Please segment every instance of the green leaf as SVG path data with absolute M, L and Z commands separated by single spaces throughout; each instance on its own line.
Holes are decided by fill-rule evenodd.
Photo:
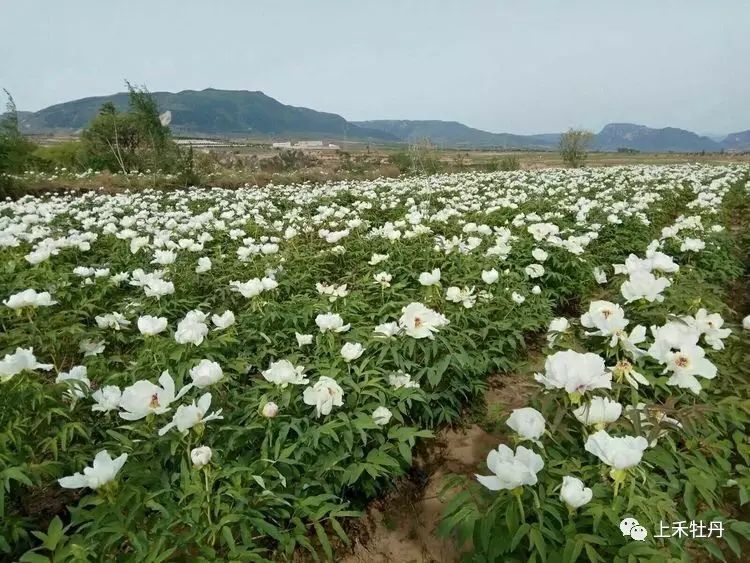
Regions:
M 412 456 L 411 449 L 410 445 L 406 442 L 399 442 L 398 447 L 399 452 L 406 462 L 410 465 L 412 464 Z
M 538 528 L 534 527 L 530 531 L 530 538 L 533 545 L 540 557 L 542 561 L 546 561 L 546 543 L 543 536 Z
M 19 557 L 19 562 L 24 563 L 50 563 L 51 560 L 48 558 L 39 554 L 32 552 L 28 552 Z
M 55 516 L 48 526 L 47 537 L 44 543 L 44 547 L 50 551 L 54 552 L 60 540 L 63 536 L 63 524 L 61 520 L 58 516 Z
M 314 522 L 314 526 L 316 533 L 318 539 L 329 561 L 333 562 L 333 551 L 326 533 L 323 527 L 318 522 Z
M 510 551 L 515 551 L 515 550 L 521 541 L 527 534 L 529 530 L 530 526 L 528 523 L 524 523 L 520 526 L 519 526 L 511 541 L 510 546 Z

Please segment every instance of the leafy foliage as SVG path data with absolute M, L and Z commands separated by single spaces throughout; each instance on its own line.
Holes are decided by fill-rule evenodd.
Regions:
M 466 407 L 481 400 L 487 374 L 514 370 L 523 362 L 528 341 L 545 330 L 556 313 L 577 309 L 583 298 L 605 292 L 591 273 L 640 251 L 689 208 L 699 217 L 714 217 L 716 201 L 735 202 L 748 177 L 748 168 L 684 166 L 452 175 L 280 187 L 124 193 L 53 194 L 0 203 L 0 284 L 3 290 L 0 378 L 0 550 L 5 558 L 29 561 L 164 560 L 279 560 L 303 550 L 320 559 L 333 560 L 336 541 L 348 542 L 346 522 L 411 466 L 415 445 L 442 425 L 459 423 Z M 730 371 L 709 388 L 721 418 L 696 401 L 677 405 L 687 433 L 647 452 L 647 467 L 660 467 L 648 489 L 632 488 L 615 496 L 595 463 L 575 466 L 594 486 L 597 500 L 580 520 L 569 520 L 555 494 L 559 478 L 575 459 L 585 459 L 574 427 L 563 420 L 565 398 L 542 397 L 536 404 L 556 426 L 544 443 L 550 457 L 538 486 L 524 492 L 522 515 L 515 498 L 481 495 L 469 484 L 450 506 L 444 528 L 474 541 L 478 561 L 602 552 L 602 540 L 636 558 L 644 546 L 627 547 L 611 518 L 643 501 L 650 515 L 683 511 L 678 492 L 684 484 L 685 509 L 700 514 L 720 509 L 725 478 L 731 474 L 743 499 L 750 487 L 743 433 L 747 416 L 745 403 L 718 390 L 744 375 Z M 688 228 L 680 237 L 701 233 L 710 252 L 682 251 L 679 237 L 666 237 L 665 249 L 679 257 L 682 269 L 661 306 L 638 305 L 633 318 L 643 323 L 661 322 L 665 310 L 693 313 L 698 297 L 713 308 L 720 307 L 720 289 L 743 269 L 730 251 L 734 234 Z M 219 365 L 223 376 L 205 388 L 190 387 L 162 413 L 159 394 L 146 396 L 150 414 L 128 421 L 122 400 L 105 412 L 94 411 L 96 393 L 111 385 L 125 390 L 139 382 L 153 383 L 167 370 L 178 389 L 197 382 L 194 371 L 204 359 Z M 97 488 L 62 489 L 57 480 L 82 471 L 100 451 L 129 456 L 119 472 Z M 158 434 L 174 415 L 210 391 L 210 408 L 184 433 L 174 429 Z M 415 302 L 446 319 L 430 337 L 417 337 L 425 318 L 404 319 L 405 309 Z M 310 383 L 281 385 L 265 372 L 280 359 L 300 367 Z M 324 378 L 332 378 L 341 390 L 341 402 L 318 414 L 314 386 Z M 138 136 L 157 124 L 106 109 L 102 134 L 114 133 L 104 122 L 131 123 Z M 183 321 L 198 310 L 206 315 L 201 342 L 181 339 Z M 138 322 L 148 315 L 165 318 L 165 329 L 146 335 Z M 322 330 L 318 315 L 338 314 L 349 330 Z M 17 348 L 32 349 L 36 364 L 16 371 Z M 668 390 L 652 364 L 654 401 L 666 401 Z M 144 134 L 133 151 L 156 150 L 159 135 Z M 362 355 L 348 360 L 341 354 L 344 343 L 361 343 Z M 213 451 L 209 462 L 197 464 L 191 452 L 202 445 Z M 236 322 L 224 327 L 209 318 L 232 310 Z M 89 383 L 60 376 L 85 366 Z M 263 289 L 247 296 L 236 290 L 247 279 Z M 441 280 L 425 285 L 419 275 L 438 268 Z M 392 414 L 385 424 L 373 414 L 382 407 Z M 390 338 L 374 327 L 395 322 Z M 310 344 L 299 344 L 296 334 L 310 336 Z M 743 536 L 742 523 L 731 529 Z

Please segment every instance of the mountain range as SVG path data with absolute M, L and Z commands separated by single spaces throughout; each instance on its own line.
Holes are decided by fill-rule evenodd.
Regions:
M 382 144 L 408 143 L 426 139 L 438 146 L 449 148 L 502 148 L 551 150 L 557 147 L 560 134 L 519 135 L 508 133 L 494 133 L 473 128 L 454 121 L 424 120 L 379 120 L 352 122 L 339 115 L 283 104 L 259 91 L 234 91 L 209 88 L 201 91 L 153 92 L 161 112 L 171 113 L 170 127 L 176 135 L 191 136 L 286 138 L 326 138 L 334 140 L 363 141 Z M 730 134 L 720 141 L 679 128 L 655 128 L 627 123 L 610 123 L 594 136 L 591 146 L 592 150 L 611 151 L 630 149 L 645 152 L 691 152 L 750 151 L 750 130 Z M 128 106 L 128 93 L 118 93 L 113 95 L 84 98 L 54 105 L 35 112 L 19 112 L 19 121 L 23 131 L 30 134 L 75 133 L 86 127 L 105 102 L 112 102 L 118 109 L 125 110 Z

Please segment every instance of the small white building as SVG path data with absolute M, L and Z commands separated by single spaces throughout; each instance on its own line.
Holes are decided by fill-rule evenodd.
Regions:
M 319 149 L 324 147 L 322 140 L 302 140 L 294 143 L 294 148 L 303 149 Z
M 321 140 L 301 140 L 293 142 L 291 141 L 275 142 L 272 143 L 272 148 L 279 149 L 319 150 L 323 150 L 327 149 L 332 150 L 336 150 L 340 149 L 340 146 L 332 143 L 328 143 Z

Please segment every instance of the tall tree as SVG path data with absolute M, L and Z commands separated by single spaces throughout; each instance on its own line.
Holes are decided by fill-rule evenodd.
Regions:
M 571 129 L 561 135 L 559 147 L 560 153 L 564 163 L 572 167 L 577 168 L 583 166 L 588 155 L 587 150 L 593 137 L 591 132 L 584 130 L 577 130 Z

